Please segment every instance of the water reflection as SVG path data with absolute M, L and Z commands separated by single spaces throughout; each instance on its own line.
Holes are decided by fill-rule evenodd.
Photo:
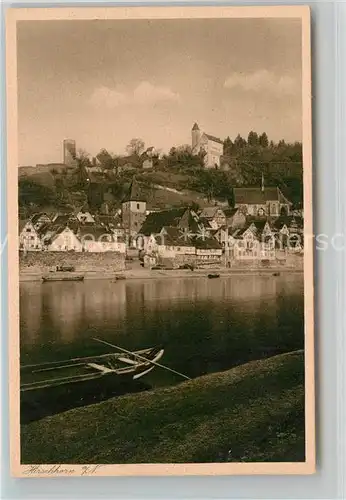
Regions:
M 129 349 L 136 349 L 163 343 L 166 348 L 164 363 L 192 376 L 229 367 L 248 360 L 303 347 L 303 279 L 299 275 L 277 276 L 234 276 L 217 280 L 209 280 L 204 278 L 113 282 L 105 280 L 100 281 L 48 283 L 21 283 L 20 305 L 21 309 L 21 348 L 22 362 L 29 363 L 104 352 L 105 348 L 91 340 L 95 335 Z M 161 371 L 159 376 L 162 383 L 168 375 Z

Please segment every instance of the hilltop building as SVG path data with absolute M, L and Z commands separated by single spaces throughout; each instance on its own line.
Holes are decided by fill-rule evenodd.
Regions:
M 205 133 L 201 131 L 197 123 L 195 123 L 192 128 L 191 134 L 192 138 L 192 150 L 193 154 L 205 153 L 204 160 L 204 164 L 206 168 L 220 168 L 220 160 L 223 153 L 223 141 L 216 137 Z
M 143 169 L 152 169 L 154 166 L 154 160 L 158 158 L 158 154 L 154 147 L 152 146 L 148 148 L 147 148 L 145 152 L 141 155 L 140 159 L 141 163 Z

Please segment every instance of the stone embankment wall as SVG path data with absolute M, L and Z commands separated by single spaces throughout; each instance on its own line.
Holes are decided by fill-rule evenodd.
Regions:
M 253 260 L 239 259 L 235 260 L 235 259 L 226 260 L 226 268 L 249 268 L 253 269 L 268 268 L 279 268 L 297 270 L 303 270 L 304 260 L 303 253 L 291 253 L 277 252 L 275 259 L 268 260 L 264 260 L 254 259 Z M 223 258 L 223 263 L 225 266 L 225 261 Z
M 20 251 L 19 261 L 20 269 L 20 273 L 39 273 L 43 274 L 55 270 L 57 266 L 74 266 L 76 272 L 105 273 L 112 273 L 125 270 L 125 259 L 124 255 L 117 252 L 91 253 L 63 252 L 29 252 L 25 255 Z

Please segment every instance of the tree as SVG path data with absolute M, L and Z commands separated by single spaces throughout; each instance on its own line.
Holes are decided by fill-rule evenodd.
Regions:
M 246 140 L 242 137 L 239 133 L 235 139 L 234 144 L 234 145 L 237 151 L 241 151 L 247 144 Z
M 139 157 L 144 150 L 145 146 L 145 144 L 143 140 L 139 138 L 133 138 L 129 143 L 126 148 L 127 153 L 130 155 L 134 155 L 138 157 Z
M 216 170 L 207 169 L 201 171 L 199 178 L 199 187 L 206 196 L 209 202 L 215 197 L 224 199 L 229 201 L 232 197 L 232 188 L 229 176 L 225 172 Z
M 29 206 L 35 206 L 39 207 L 48 205 L 56 203 L 56 197 L 55 190 L 43 185 L 29 178 L 25 177 L 19 179 L 19 187 L 18 191 L 19 199 L 19 205 L 22 207 Z
M 257 146 L 259 142 L 258 135 L 256 132 L 252 131 L 250 131 L 248 135 L 247 145 L 248 144 L 250 146 Z
M 76 155 L 77 166 L 79 167 L 83 166 L 83 167 L 87 168 L 92 166 L 92 164 L 89 153 L 83 149 L 79 149 Z
M 196 154 L 198 155 L 193 154 L 192 148 L 189 144 L 185 144 L 180 146 L 171 148 L 169 155 L 167 159 L 168 163 L 168 166 L 175 167 L 199 167 L 203 166 L 203 162 L 204 154 L 202 153 Z
M 259 145 L 264 148 L 267 148 L 269 144 L 269 142 L 267 134 L 264 131 L 259 137 Z
M 76 155 L 77 167 L 75 174 L 76 187 L 81 188 L 79 189 L 84 189 L 88 186 L 89 182 L 89 175 L 87 169 L 92 166 L 92 162 L 89 154 L 84 150 L 80 149 Z
M 231 155 L 233 144 L 229 136 L 224 140 L 223 147 L 223 151 L 224 155 Z
M 119 158 L 115 155 L 111 153 L 110 153 L 105 149 L 101 149 L 99 153 L 98 153 L 96 157 L 99 162 L 101 169 L 105 171 L 113 171 L 111 170 L 117 171 L 117 170 L 119 163 Z

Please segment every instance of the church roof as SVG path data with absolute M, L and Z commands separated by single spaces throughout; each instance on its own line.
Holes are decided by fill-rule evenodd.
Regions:
M 281 203 L 290 203 L 284 196 L 281 191 L 278 187 L 265 187 L 263 190 L 259 187 L 245 187 L 243 188 L 234 188 L 234 194 L 235 204 L 264 204 L 268 201 L 278 201 Z
M 192 130 L 200 130 L 198 124 L 195 122 L 193 126 Z
M 221 144 L 223 144 L 223 141 L 219 138 L 216 137 L 209 134 L 204 133 L 204 134 L 207 138 L 208 140 Z

